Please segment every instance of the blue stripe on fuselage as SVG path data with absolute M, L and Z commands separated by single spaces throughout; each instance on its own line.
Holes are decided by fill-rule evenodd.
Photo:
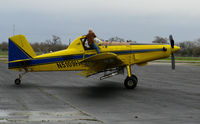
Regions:
M 83 58 L 83 55 L 70 55 L 68 56 L 63 56 L 52 58 L 35 59 L 25 60 L 27 61 L 17 62 L 9 63 L 9 68 L 19 67 L 23 65 L 21 64 L 27 64 L 22 66 L 29 66 L 41 64 L 44 64 L 56 62 L 68 60 L 80 59 Z
M 70 55 L 68 56 L 62 56 L 53 58 L 49 58 L 35 59 L 31 59 L 24 62 L 26 63 L 22 62 L 19 62 L 9 63 L 9 68 L 15 68 L 23 66 L 29 66 L 41 64 L 44 64 L 56 62 L 67 60 L 71 60 L 82 59 L 83 57 L 83 55 Z M 148 49 L 150 50 L 146 49 L 148 50 L 140 50 L 124 51 L 114 51 L 111 53 L 120 54 L 124 54 L 137 53 L 148 52 L 159 51 L 163 51 L 163 49 Z M 92 54 L 90 55 L 85 55 L 85 58 L 87 58 L 93 55 L 94 55 L 96 54 Z M 25 64 L 27 65 L 24 65 Z
M 163 49 L 149 49 L 145 50 L 139 50 L 125 51 L 117 51 L 112 53 L 119 54 L 124 54 L 137 53 L 148 52 L 159 51 L 163 51 Z

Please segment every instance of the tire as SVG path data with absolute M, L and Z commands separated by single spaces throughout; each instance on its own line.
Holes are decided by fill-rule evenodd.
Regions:
M 130 76 L 132 77 L 128 77 L 128 75 L 124 82 L 124 86 L 128 89 L 132 89 L 136 88 L 137 84 L 138 81 L 136 76 L 134 75 Z
M 16 79 L 15 80 L 15 85 L 20 85 L 21 84 L 21 80 L 18 78 Z
M 137 76 L 133 75 L 130 76 L 134 78 L 137 80 L 138 83 L 138 79 Z

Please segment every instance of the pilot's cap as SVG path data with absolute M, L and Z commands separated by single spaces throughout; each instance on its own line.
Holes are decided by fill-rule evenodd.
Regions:
M 89 33 L 93 33 L 93 30 L 91 29 L 89 29 Z

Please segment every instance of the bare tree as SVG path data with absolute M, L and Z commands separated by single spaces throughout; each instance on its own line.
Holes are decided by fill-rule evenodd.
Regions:
M 5 42 L 5 41 L 1 43 L 0 46 L 0 50 L 4 51 L 8 51 L 8 42 Z
M 185 42 L 181 42 L 178 44 L 181 48 L 181 49 L 177 54 L 181 56 L 192 56 L 199 57 L 200 55 L 200 43 L 199 45 L 197 41 L 183 41 Z
M 118 42 L 122 42 L 126 41 L 122 38 L 116 36 L 116 37 L 109 38 L 109 41 L 114 42 L 112 41 Z
M 33 48 L 36 52 L 43 52 L 45 53 L 52 52 L 65 49 L 67 48 L 67 45 L 62 44 L 61 38 L 57 36 L 53 35 L 52 34 L 52 39 L 45 40 L 45 42 L 37 43 L 39 42 L 33 43 L 31 44 Z
M 165 38 L 159 36 L 155 36 L 154 42 L 153 40 L 152 43 L 164 44 L 168 44 L 168 41 L 167 40 L 169 39 Z

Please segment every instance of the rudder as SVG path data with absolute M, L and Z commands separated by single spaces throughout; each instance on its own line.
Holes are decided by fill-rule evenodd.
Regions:
M 14 61 L 18 60 L 31 59 L 37 55 L 35 53 L 31 46 L 27 40 L 24 35 L 16 35 L 14 36 L 9 38 L 9 61 Z

